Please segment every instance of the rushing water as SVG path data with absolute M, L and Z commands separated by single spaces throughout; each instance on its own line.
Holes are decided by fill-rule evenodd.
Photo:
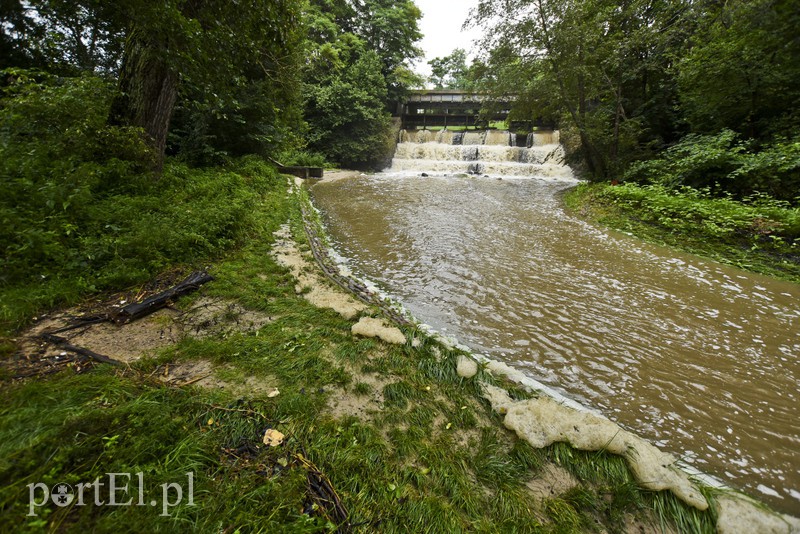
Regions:
M 433 160 L 447 145 L 430 138 L 428 147 L 400 145 L 397 155 L 418 154 L 417 158 L 398 158 L 392 171 L 372 176 L 314 185 L 312 192 L 340 252 L 364 275 L 381 283 L 417 317 L 480 352 L 513 365 L 538 380 L 606 413 L 609 417 L 697 467 L 786 511 L 800 516 L 800 425 L 797 413 L 800 402 L 800 286 L 754 275 L 603 230 L 564 212 L 558 195 L 572 184 L 569 171 L 545 161 L 539 173 L 509 148 L 511 162 L 498 162 L 497 175 L 509 176 L 508 164 L 531 177 L 499 180 L 494 176 L 440 175 L 444 172 L 470 170 L 477 160 L 463 158 L 463 150 L 447 160 Z M 432 176 L 419 176 L 426 168 Z

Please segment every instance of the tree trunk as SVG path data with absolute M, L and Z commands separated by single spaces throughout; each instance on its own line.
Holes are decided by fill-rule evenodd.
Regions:
M 144 130 L 147 142 L 153 149 L 155 157 L 154 170 L 157 174 L 161 174 L 169 125 L 177 96 L 178 84 L 178 74 L 169 62 L 169 48 L 167 38 L 150 35 L 139 29 L 134 29 L 129 36 L 125 48 L 119 84 L 120 92 L 112 103 L 109 120 L 109 124 L 140 127 Z
M 578 78 L 579 91 L 577 96 L 578 103 L 571 102 L 568 90 L 558 62 L 554 57 L 554 49 L 552 42 L 544 4 L 542 0 L 537 0 L 536 5 L 543 35 L 545 48 L 548 53 L 549 62 L 558 83 L 561 97 L 578 129 L 582 147 L 584 151 L 588 170 L 593 180 L 602 179 L 607 176 L 606 168 L 603 158 L 592 141 L 585 122 L 586 106 L 585 81 L 581 73 Z M 582 50 L 578 51 L 582 59 Z

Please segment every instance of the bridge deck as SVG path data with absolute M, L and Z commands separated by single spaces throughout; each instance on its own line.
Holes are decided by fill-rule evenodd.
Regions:
M 411 129 L 433 127 L 463 126 L 470 127 L 487 127 L 489 121 L 504 121 L 508 119 L 511 108 L 515 100 L 515 96 L 511 95 L 498 99 L 484 93 L 456 90 L 428 90 L 412 92 L 407 101 L 402 105 L 401 116 L 403 129 Z M 542 121 L 522 121 L 527 126 L 546 126 Z M 481 110 L 486 108 L 496 110 L 488 114 L 480 115 Z

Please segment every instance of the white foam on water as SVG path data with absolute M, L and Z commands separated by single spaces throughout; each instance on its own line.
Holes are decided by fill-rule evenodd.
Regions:
M 467 174 L 497 178 L 532 178 L 542 180 L 564 182 L 578 182 L 572 170 L 566 163 L 564 149 L 558 142 L 559 138 L 558 132 L 537 132 L 528 137 L 528 147 L 511 146 L 516 137 L 507 131 L 472 131 L 457 135 L 446 130 L 440 132 L 403 130 L 390 168 L 384 172 L 390 175 L 411 176 L 423 173 L 436 176 Z

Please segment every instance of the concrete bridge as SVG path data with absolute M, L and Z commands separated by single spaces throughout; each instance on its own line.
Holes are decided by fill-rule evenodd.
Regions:
M 412 92 L 399 111 L 403 129 L 413 129 L 435 127 L 468 127 L 487 128 L 490 122 L 507 120 L 516 96 L 512 95 L 502 99 L 496 99 L 484 93 L 456 90 L 423 90 Z M 532 131 L 534 127 L 553 127 L 540 120 L 534 121 L 513 121 L 508 128 L 512 130 L 525 130 Z M 479 112 L 483 109 L 496 110 L 481 118 Z

